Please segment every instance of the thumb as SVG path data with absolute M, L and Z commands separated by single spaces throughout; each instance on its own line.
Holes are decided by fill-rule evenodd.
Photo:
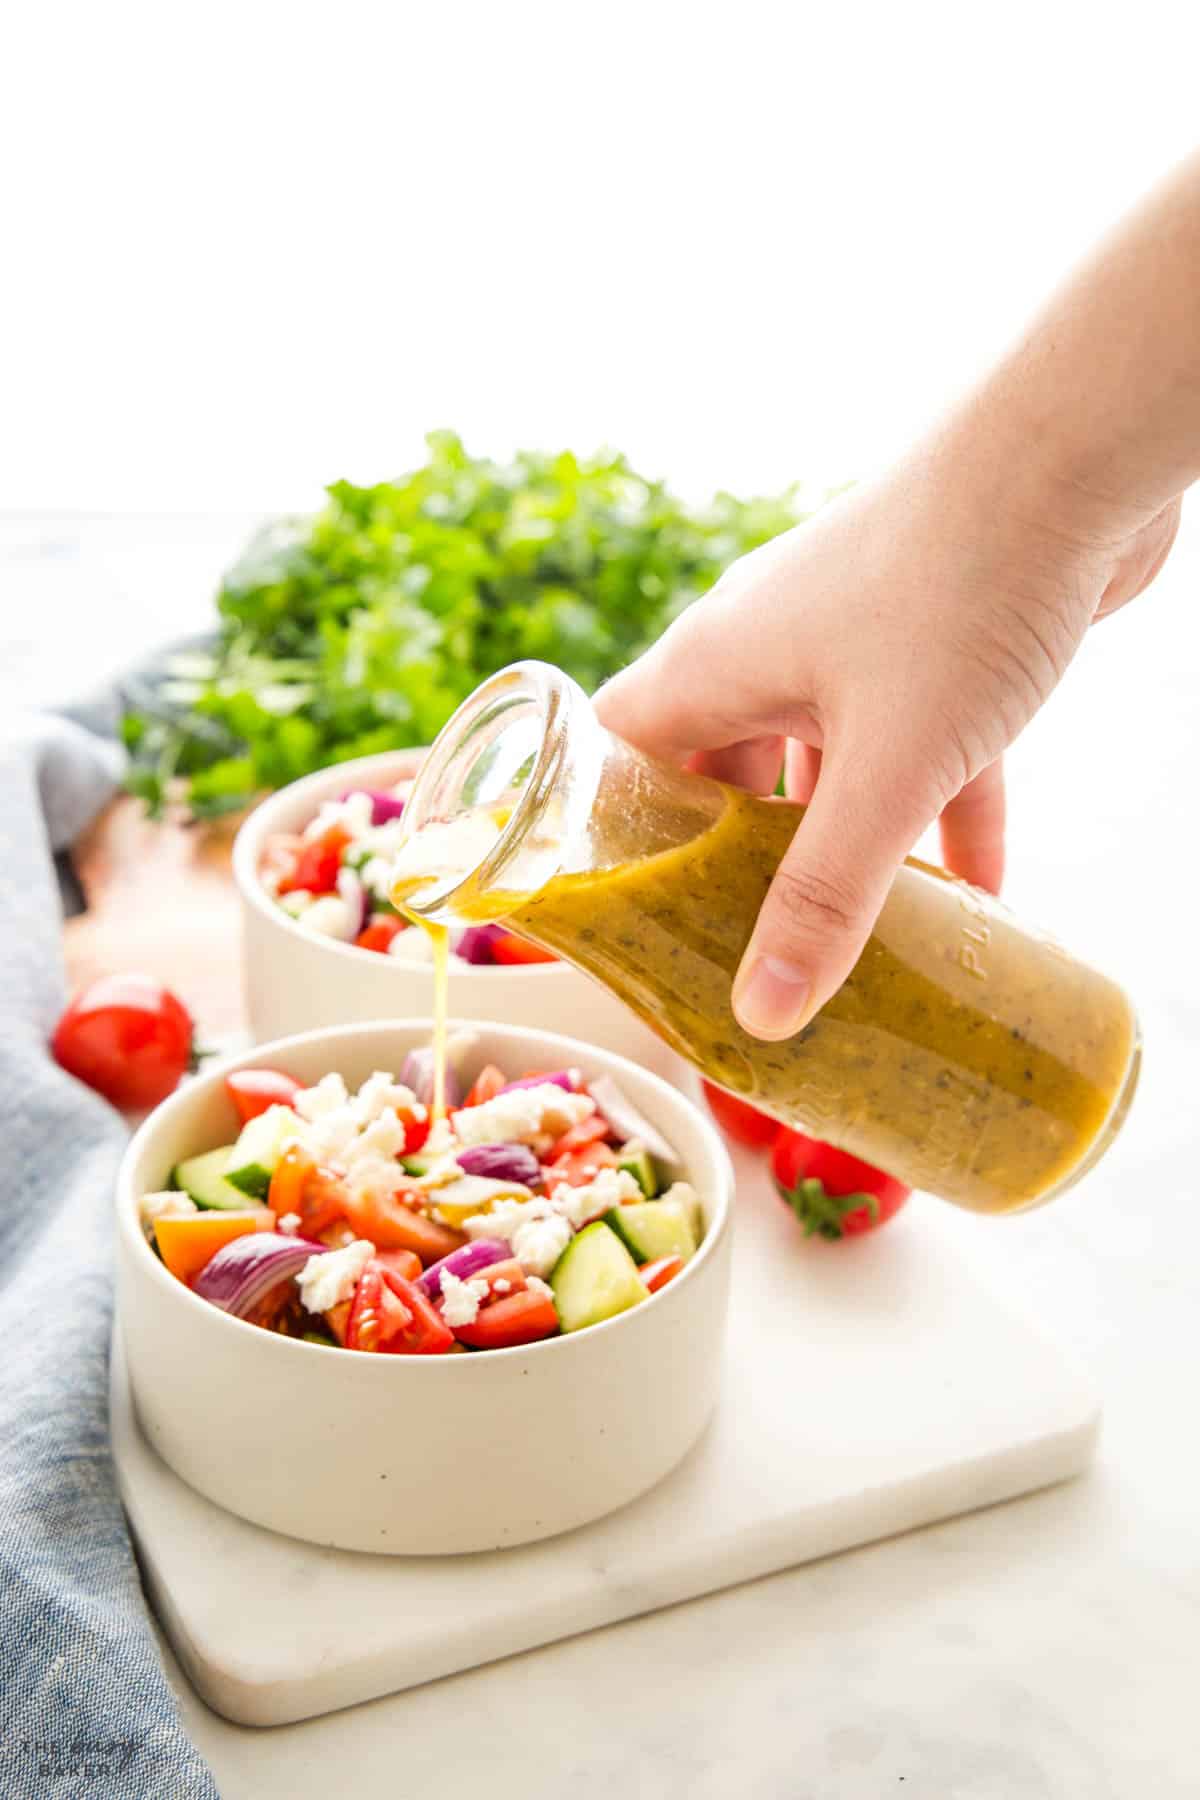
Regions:
M 812 800 L 771 885 L 733 987 L 733 1007 L 739 1023 L 753 1036 L 773 1042 L 795 1035 L 843 983 L 859 957 L 886 898 L 900 863 L 938 811 L 938 800 L 924 775 L 889 761 L 884 744 L 867 756 L 840 750 L 836 744 L 826 749 Z

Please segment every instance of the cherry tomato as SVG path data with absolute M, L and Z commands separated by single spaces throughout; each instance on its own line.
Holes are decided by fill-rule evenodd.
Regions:
M 606 1138 L 611 1131 L 607 1121 L 600 1113 L 595 1113 L 571 1128 L 556 1140 L 547 1153 L 546 1161 L 551 1162 L 562 1156 L 585 1148 Z
M 773 1143 L 780 1128 L 778 1121 L 759 1111 L 747 1102 L 703 1079 L 702 1085 L 707 1102 L 718 1123 L 726 1133 L 740 1143 L 756 1149 L 765 1149 Z
M 307 891 L 316 894 L 335 892 L 340 869 L 342 852 L 351 841 L 350 834 L 339 826 L 332 826 L 317 839 L 305 841 L 296 859 L 293 869 L 280 881 L 277 891 L 279 896 L 298 891 Z
M 299 1216 L 298 1236 L 316 1238 L 348 1214 L 348 1191 L 335 1173 L 316 1164 L 299 1145 L 292 1144 L 283 1153 L 271 1178 L 266 1201 L 278 1220 L 294 1214 Z
M 494 937 L 491 944 L 492 957 L 496 963 L 506 965 L 522 965 L 552 963 L 558 960 L 553 954 L 511 933 L 502 933 Z
M 372 915 L 364 929 L 355 940 L 357 947 L 381 953 L 386 953 L 394 939 L 406 928 L 405 921 L 393 915 L 382 913 Z
M 557 1182 L 565 1182 L 573 1187 L 587 1185 L 601 1168 L 617 1168 L 619 1161 L 616 1152 L 609 1146 L 602 1143 L 593 1143 L 578 1150 L 570 1152 L 545 1165 L 545 1177 L 548 1190 Z
M 474 1083 L 462 1102 L 464 1108 L 478 1105 L 494 1098 L 508 1085 L 508 1079 L 504 1072 L 494 1065 L 485 1065 L 476 1078 Z
M 301 1091 L 301 1084 L 283 1072 L 260 1068 L 233 1072 L 225 1078 L 226 1091 L 237 1112 L 240 1123 L 244 1124 L 275 1105 L 292 1105 L 296 1094 Z
M 150 977 L 118 974 L 94 981 L 75 997 L 58 1022 L 52 1038 L 53 1055 L 64 1068 L 123 1110 L 140 1110 L 154 1106 L 169 1095 L 193 1063 L 193 1020 L 177 997 Z
M 651 1293 L 656 1292 L 680 1273 L 684 1265 L 682 1257 L 673 1253 L 641 1266 L 639 1272 L 644 1284 Z
M 772 1154 L 772 1171 L 778 1192 L 804 1226 L 806 1235 L 819 1235 L 832 1240 L 865 1233 L 885 1224 L 907 1201 L 910 1190 L 894 1178 L 846 1152 L 787 1128 L 779 1128 Z
M 391 1249 L 377 1251 L 375 1259 L 381 1267 L 389 1269 L 395 1274 L 408 1281 L 415 1281 L 420 1278 L 422 1271 L 422 1264 L 415 1252 L 405 1249 Z
M 483 1306 L 473 1322 L 455 1329 L 454 1334 L 458 1341 L 476 1349 L 498 1349 L 531 1343 L 555 1334 L 559 1327 L 557 1312 L 551 1295 L 527 1288 L 522 1291 L 499 1298 Z

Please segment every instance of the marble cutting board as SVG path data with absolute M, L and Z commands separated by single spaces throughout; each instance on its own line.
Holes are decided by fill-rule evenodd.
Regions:
M 208 1704 L 236 1723 L 267 1726 L 311 1717 L 1055 1483 L 1083 1470 L 1095 1444 L 1100 1409 L 1090 1381 L 1039 1328 L 969 1273 L 951 1244 L 942 1204 L 918 1195 L 887 1231 L 844 1246 L 804 1240 L 755 1159 L 739 1152 L 737 1235 L 725 1378 L 715 1417 L 699 1446 L 657 1490 L 606 1520 L 538 1545 L 460 1558 L 388 1558 L 315 1548 L 244 1523 L 186 1488 L 145 1444 L 132 1413 L 117 1330 L 113 1355 L 112 1428 L 119 1480 L 152 1603 L 185 1669 Z M 1019 1221 L 979 1221 L 980 1231 L 1020 1230 Z M 655 1405 L 653 1370 L 646 1370 L 646 1405 Z

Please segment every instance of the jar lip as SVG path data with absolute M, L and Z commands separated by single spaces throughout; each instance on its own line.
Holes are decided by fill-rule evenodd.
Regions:
M 504 732 L 520 724 L 537 744 L 508 816 L 486 854 L 474 865 L 435 875 L 405 902 L 407 908 L 423 919 L 452 921 L 455 897 L 468 887 L 475 895 L 499 884 L 502 874 L 541 817 L 551 793 L 563 791 L 568 756 L 574 761 L 582 750 L 581 739 L 593 740 L 599 729 L 586 694 L 571 677 L 550 664 L 529 660 L 509 665 L 483 681 L 456 710 L 434 740 L 417 773 L 405 807 L 405 845 L 427 824 L 440 822 L 479 803 L 464 798 L 468 780 L 487 750 L 493 750 Z M 583 756 L 585 780 L 571 784 L 566 822 L 568 836 L 589 817 L 599 772 L 599 758 Z M 479 740 L 479 753 L 473 758 L 468 750 L 473 736 Z M 594 765 L 594 778 L 586 779 L 589 765 Z M 511 715 L 508 726 L 501 723 L 507 713 Z

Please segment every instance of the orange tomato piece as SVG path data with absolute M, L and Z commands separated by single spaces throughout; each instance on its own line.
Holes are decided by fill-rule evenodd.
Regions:
M 273 1231 L 276 1223 L 274 1214 L 265 1209 L 244 1212 L 222 1211 L 203 1212 L 179 1217 L 162 1217 L 154 1223 L 155 1240 L 164 1264 L 172 1274 L 189 1285 L 219 1249 L 240 1236 L 259 1231 Z

